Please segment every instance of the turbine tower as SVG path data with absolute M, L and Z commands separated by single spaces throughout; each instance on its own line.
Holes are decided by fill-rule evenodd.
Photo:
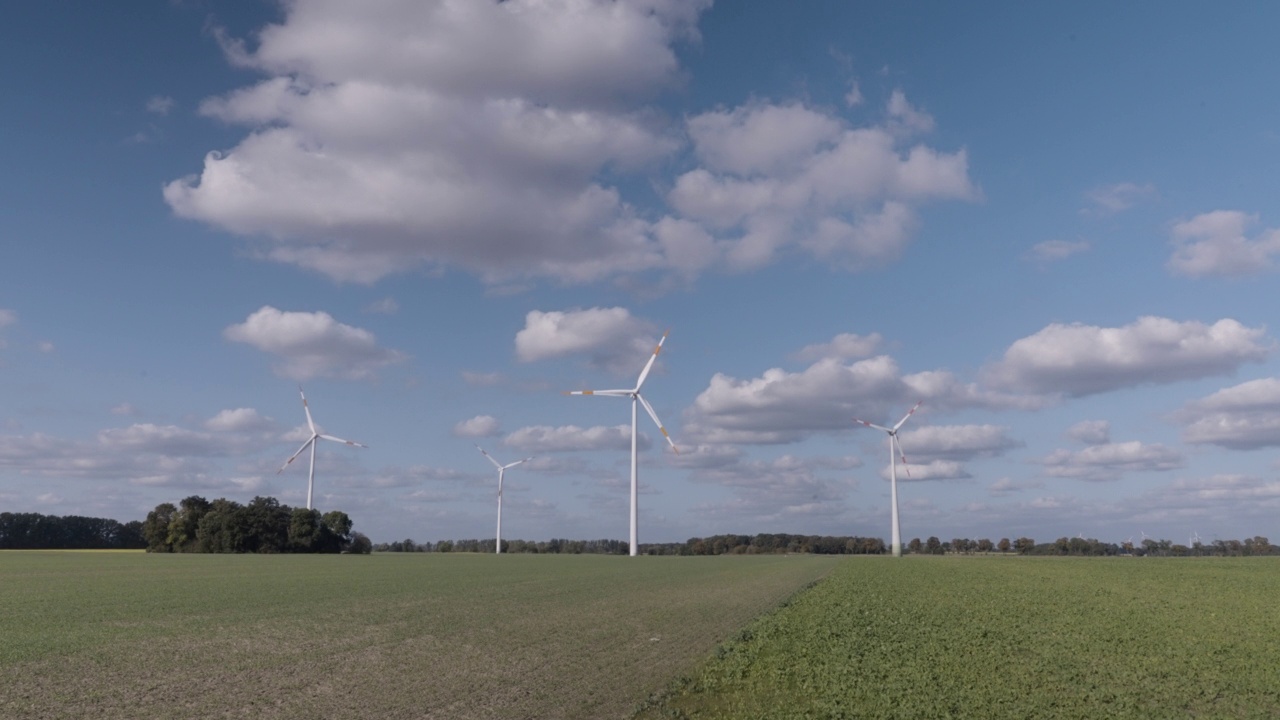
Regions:
M 529 457 L 507 465 L 502 465 L 477 444 L 476 447 L 498 470 L 497 515 L 497 524 L 496 547 L 495 553 L 501 554 L 502 503 L 502 495 L 504 474 L 506 470 L 526 462 L 534 458 Z
M 637 530 L 638 512 L 637 505 L 638 487 L 637 454 L 637 403 L 643 406 L 673 450 L 678 454 L 678 450 L 650 404 L 641 396 L 640 391 L 668 335 L 668 330 L 663 335 L 641 373 L 634 389 L 567 391 L 566 395 L 593 395 L 627 397 L 631 399 L 631 447 L 630 520 L 630 556 L 636 556 L 638 552 L 638 539 Z
M 307 510 L 312 509 L 314 478 L 315 447 L 317 439 L 323 439 L 361 448 L 369 447 L 361 443 L 345 440 L 326 434 L 322 434 L 317 430 L 310 413 L 307 401 L 300 385 L 299 391 L 311 436 L 282 466 L 278 471 L 277 476 L 304 451 L 310 446 L 310 465 L 307 495 Z
M 897 436 L 898 431 L 924 401 L 921 400 L 896 424 L 891 428 L 873 424 L 859 419 L 854 420 L 865 426 L 886 432 L 889 437 L 889 450 L 891 465 L 891 542 L 892 556 L 901 557 L 901 539 L 900 535 L 896 471 L 896 458 L 901 455 L 905 471 L 910 475 L 906 459 Z

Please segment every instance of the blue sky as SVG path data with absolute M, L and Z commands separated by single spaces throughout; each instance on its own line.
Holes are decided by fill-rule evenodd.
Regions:
M 367 451 L 323 443 L 317 455 L 316 507 L 346 510 L 374 540 L 491 537 L 497 477 L 474 443 L 504 462 L 536 456 L 506 476 L 504 537 L 627 537 L 628 405 L 617 398 L 564 397 L 560 391 L 630 386 L 662 331 L 671 333 L 645 392 L 682 452 L 674 455 L 642 413 L 640 541 L 669 541 L 718 532 L 889 535 L 886 440 L 852 418 L 887 424 L 925 400 L 901 436 L 912 474 L 900 484 L 903 537 L 1097 537 L 1101 539 L 1280 536 L 1280 389 L 1274 296 L 1280 225 L 1272 175 L 1280 162 L 1280 99 L 1271 90 L 1280 55 L 1270 34 L 1280 10 L 1267 3 L 994 4 L 882 3 L 506 2 L 192 2 L 23 4 L 0 32 L 0 344 L 0 509 L 140 519 L 157 504 L 195 494 L 246 501 L 262 493 L 305 505 L 306 462 L 275 472 L 305 438 L 299 383 L 324 431 L 370 445 Z

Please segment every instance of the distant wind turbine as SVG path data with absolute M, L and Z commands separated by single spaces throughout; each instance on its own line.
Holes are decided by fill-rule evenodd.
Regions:
M 897 456 L 901 456 L 905 470 L 910 478 L 909 468 L 897 436 L 898 431 L 924 401 L 921 400 L 896 424 L 891 428 L 878 425 L 854 418 L 856 422 L 868 427 L 886 432 L 889 437 L 889 449 L 891 464 L 891 545 L 893 557 L 901 557 L 901 541 L 899 525 L 899 517 L 897 493 L 896 466 Z
M 311 435 L 308 439 L 284 464 L 276 474 L 279 475 L 305 450 L 310 446 L 310 465 L 307 495 L 307 510 L 312 509 L 314 478 L 315 447 L 317 439 L 323 439 L 361 448 L 369 447 L 361 443 L 345 440 L 326 434 L 322 434 L 317 430 L 310 413 L 307 401 L 300 385 L 299 390 L 307 422 Z
M 673 450 L 678 454 L 678 450 L 650 404 L 641 396 L 640 391 L 668 335 L 668 330 L 663 335 L 641 373 L 634 389 L 566 391 L 565 395 L 591 395 L 628 397 L 632 400 L 631 415 L 631 457 L 630 512 L 630 556 L 636 556 L 638 552 L 637 522 L 638 518 L 637 500 L 638 494 L 637 449 L 637 403 L 643 406 Z
M 497 520 L 496 553 L 501 553 L 502 504 L 502 495 L 504 474 L 506 470 L 526 462 L 534 458 L 529 457 L 507 465 L 502 465 L 477 444 L 476 447 L 498 470 L 498 488 L 497 497 L 498 501 L 497 512 Z

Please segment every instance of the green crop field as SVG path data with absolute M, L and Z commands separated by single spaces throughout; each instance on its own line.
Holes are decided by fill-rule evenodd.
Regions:
M 1123 558 L 909 557 L 898 560 L 879 557 L 848 560 L 812 589 L 751 625 L 689 678 L 673 685 L 664 701 L 648 708 L 642 718 L 1112 718 L 1280 718 L 1280 558 L 1182 559 Z
M 426 554 L 376 554 L 372 556 L 276 555 L 152 555 L 133 553 L 0 551 L 0 718 L 625 718 L 674 677 L 691 674 L 721 642 L 840 563 L 832 557 L 641 557 Z

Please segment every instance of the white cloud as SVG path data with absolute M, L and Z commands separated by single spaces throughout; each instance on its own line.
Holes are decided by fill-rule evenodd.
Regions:
M 1027 259 L 1040 264 L 1045 264 L 1058 261 L 1089 250 L 1091 245 L 1086 241 L 1077 241 L 1051 240 L 1036 244 L 1027 254 Z
M 248 317 L 244 323 L 227 327 L 222 334 L 229 341 L 245 343 L 280 358 L 282 362 L 272 367 L 277 375 L 297 380 L 305 380 L 316 377 L 332 377 L 359 379 L 373 377 L 378 369 L 404 361 L 408 357 L 399 351 L 379 347 L 373 334 L 369 331 L 340 323 L 325 312 L 286 312 L 267 305 Z
M 850 83 L 849 89 L 846 93 L 844 98 L 846 106 L 851 108 L 861 105 L 864 101 L 859 82 L 853 79 Z
M 1246 228 L 1257 223 L 1257 216 L 1235 211 L 1220 210 L 1199 215 L 1189 220 L 1175 224 L 1173 228 L 1174 252 L 1167 265 L 1171 272 L 1192 277 L 1215 276 L 1240 276 L 1256 274 L 1274 269 L 1274 258 L 1280 254 L 1280 229 L 1266 229 L 1252 239 L 1245 237 Z
M 961 479 L 968 479 L 972 477 L 964 468 L 960 462 L 949 460 L 932 460 L 926 463 L 910 462 L 910 456 L 908 456 L 909 463 L 905 464 L 897 463 L 898 480 L 910 482 L 933 481 Z M 882 478 L 887 479 L 891 478 L 891 468 L 887 463 L 880 472 Z
M 992 483 L 988 488 L 988 493 L 993 496 L 1002 496 L 1028 489 L 1032 489 L 1042 487 L 1044 483 L 1037 481 L 1027 481 L 1019 482 L 1007 477 L 1003 477 Z
M 274 422 L 269 418 L 262 416 L 254 408 L 239 408 L 235 409 L 224 409 L 203 424 L 206 429 L 217 432 L 250 432 L 266 430 L 274 427 Z
M 835 336 L 831 342 L 808 345 L 791 356 L 800 361 L 811 362 L 825 358 L 856 359 L 866 358 L 874 354 L 883 342 L 882 336 L 877 332 L 863 337 L 852 333 L 843 333 Z
M 530 426 L 512 432 L 503 441 L 505 445 L 525 451 L 541 453 L 604 450 L 630 450 L 631 426 L 621 425 L 611 427 L 597 426 L 586 428 L 569 425 L 556 427 L 548 426 Z M 649 438 L 643 433 L 639 433 L 637 440 L 638 450 L 647 450 L 651 445 Z
M 897 129 L 909 133 L 927 133 L 932 131 L 936 125 L 933 117 L 917 109 L 910 104 L 901 90 L 895 90 L 891 95 L 888 105 L 888 114 Z
M 365 312 L 375 314 L 392 315 L 398 312 L 399 308 L 399 304 L 392 297 L 387 297 L 372 303 L 364 307 Z
M 1136 471 L 1167 471 L 1182 467 L 1184 463 L 1182 453 L 1161 444 L 1145 444 L 1138 441 L 1093 445 L 1078 451 L 1056 450 L 1040 461 L 1044 465 L 1046 474 L 1053 477 L 1063 477 L 1094 481 L 1108 481 L 1117 479 L 1122 473 Z
M 731 110 L 715 110 L 687 120 L 695 152 L 705 165 L 680 175 L 666 199 L 684 218 L 700 222 L 718 235 L 714 245 L 732 270 L 750 270 L 772 262 L 777 253 L 793 243 L 816 256 L 853 270 L 882 265 L 898 257 L 917 222 L 915 206 L 935 199 L 975 199 L 980 194 L 968 178 L 966 151 L 944 154 L 922 145 L 900 147 L 900 134 L 890 127 L 851 128 L 838 118 L 795 103 L 787 105 L 757 103 Z M 922 116 L 910 114 L 904 99 L 891 103 L 891 114 L 900 127 L 906 117 L 919 128 Z
M 1249 328 L 1232 319 L 1222 319 L 1210 325 L 1194 321 L 1179 322 L 1165 318 L 1146 316 L 1124 327 L 1108 328 L 1078 324 L 1052 324 L 1033 335 L 1014 342 L 999 361 L 987 369 L 987 377 L 994 386 L 1028 392 L 1049 394 L 1056 393 L 1078 397 L 1145 384 L 1161 384 L 1233 373 L 1242 363 L 1262 361 L 1270 351 L 1263 328 Z
M 110 414 L 121 416 L 137 416 L 141 414 L 140 410 L 132 404 L 126 402 L 115 406 L 110 409 Z
M 1086 197 L 1092 204 L 1092 208 L 1082 211 L 1086 213 L 1108 215 L 1117 213 L 1128 209 L 1142 201 L 1154 198 L 1159 194 L 1153 184 L 1121 183 L 1098 187 L 1086 193 Z
M 167 115 L 173 109 L 175 102 L 173 98 L 168 96 L 154 96 L 149 98 L 146 104 L 146 111 L 160 115 Z
M 499 434 L 499 423 L 496 418 L 488 415 L 479 415 L 455 424 L 453 431 L 454 436 L 475 438 L 482 437 L 489 437 Z
M 1088 420 L 1079 422 L 1068 429 L 1066 433 L 1068 437 L 1088 445 L 1101 445 L 1110 443 L 1110 422 L 1103 420 Z
M 46 354 L 54 352 L 56 348 L 53 342 L 47 341 L 39 341 L 36 346 L 39 351 Z
M 938 370 L 903 376 L 893 359 L 883 355 L 847 364 L 833 358 L 822 359 L 802 371 L 793 373 L 777 368 L 765 371 L 760 377 L 744 381 L 718 372 L 685 413 L 682 436 L 692 443 L 755 443 L 764 444 L 796 442 L 812 432 L 851 430 L 855 418 L 881 423 L 894 412 L 900 413 L 922 398 L 929 407 L 953 409 L 971 407 L 995 408 L 1034 407 L 1041 405 L 1040 399 L 986 392 L 973 385 L 960 382 L 948 372 Z
M 975 458 L 999 456 L 1014 448 L 1021 447 L 1025 444 L 1008 436 L 1008 427 L 985 425 L 935 425 L 903 430 L 899 434 L 899 443 L 910 459 L 935 459 L 968 460 Z
M 1184 424 L 1183 441 L 1196 444 L 1210 444 L 1232 449 L 1251 449 L 1280 446 L 1280 378 L 1265 378 L 1247 382 L 1218 391 L 1204 398 L 1191 402 L 1175 415 Z
M 572 355 L 586 355 L 591 365 L 624 376 L 638 376 L 656 346 L 657 336 L 654 324 L 632 316 L 626 308 L 616 307 L 544 312 L 535 310 L 526 314 L 526 326 L 516 334 L 515 342 L 517 359 L 528 362 Z
M 16 311 L 5 309 L 0 309 L 0 328 L 1 328 L 18 323 L 17 322 L 18 317 Z
M 644 103 L 681 80 L 674 44 L 697 39 L 696 21 L 709 2 L 650 0 L 617 3 L 582 0 L 548 3 L 527 0 L 427 3 L 405 0 L 384 3 L 376 13 L 345 3 L 292 3 L 282 23 L 262 29 L 255 50 L 219 32 L 229 62 L 267 75 L 261 82 L 203 102 L 203 114 L 253 130 L 229 152 L 207 154 L 202 173 L 168 183 L 163 194 L 175 213 L 255 238 L 264 257 L 309 268 L 343 281 L 367 282 L 415 267 L 445 264 L 467 268 L 493 282 L 529 275 L 588 282 L 616 273 L 664 266 L 661 251 L 620 193 L 600 179 L 608 173 L 630 172 L 673 153 L 681 143 Z

